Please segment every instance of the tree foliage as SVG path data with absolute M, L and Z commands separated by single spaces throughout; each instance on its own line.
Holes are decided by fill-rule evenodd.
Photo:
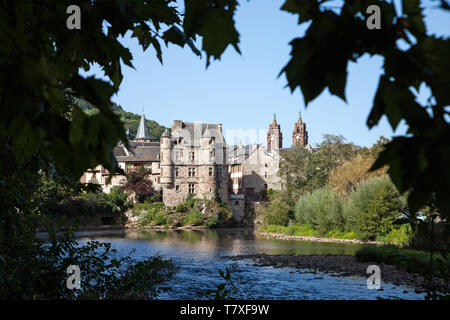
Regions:
M 306 192 L 310 192 L 316 189 L 324 187 L 327 183 L 330 172 L 335 168 L 355 156 L 359 148 L 351 143 L 345 143 L 345 137 L 326 134 L 323 141 L 318 145 L 317 152 L 310 153 L 308 150 L 299 146 L 295 146 L 281 153 L 282 157 L 279 173 L 285 183 L 285 189 L 288 193 L 292 205 L 294 205 L 299 196 Z
M 384 148 L 382 142 L 387 143 L 382 136 L 378 141 L 378 142 L 368 149 L 362 149 L 352 158 L 345 161 L 340 165 L 334 168 L 330 173 L 328 180 L 328 184 L 343 195 L 347 195 L 354 191 L 358 185 L 360 183 L 367 180 L 372 177 L 385 175 L 387 168 L 381 168 L 370 172 L 370 170 L 378 155 Z
M 328 6 L 327 1 L 309 0 L 305 1 L 293 0 L 286 0 L 281 9 L 299 16 L 299 23 L 310 23 L 303 37 L 298 37 L 291 41 L 291 59 L 280 72 L 285 75 L 291 92 L 300 87 L 306 105 L 320 95 L 325 88 L 335 95 L 346 101 L 345 93 L 348 62 L 355 62 L 365 54 L 380 56 L 384 58 L 383 73 L 380 77 L 372 108 L 367 120 L 369 128 L 377 125 L 382 116 L 386 116 L 394 131 L 400 121 L 404 120 L 408 126 L 408 136 L 395 137 L 386 147 L 373 166 L 374 170 L 389 164 L 389 175 L 401 193 L 411 190 L 407 201 L 411 210 L 416 211 L 426 204 L 434 192 L 439 206 L 449 216 L 450 208 L 450 199 L 447 194 L 450 189 L 450 150 L 447 145 L 450 138 L 450 127 L 448 122 L 450 99 L 448 88 L 450 84 L 450 39 L 428 34 L 424 21 L 422 1 L 402 0 L 402 13 L 394 5 L 395 1 L 374 0 L 350 0 L 342 1 L 337 8 Z M 366 27 L 367 7 L 375 4 L 381 8 L 381 29 L 370 30 Z M 418 91 L 421 86 L 429 87 L 431 94 L 425 105 L 417 101 Z M 448 11 L 450 7 L 442 0 L 441 8 Z M 407 47 L 401 46 L 400 41 Z
M 360 185 L 350 196 L 350 200 L 346 208 L 346 217 L 355 227 L 358 237 L 364 240 L 375 240 L 377 235 L 384 232 L 389 232 L 393 225 L 393 222 L 399 218 L 402 213 L 401 210 L 404 209 L 404 205 L 397 190 L 388 177 L 375 177 Z

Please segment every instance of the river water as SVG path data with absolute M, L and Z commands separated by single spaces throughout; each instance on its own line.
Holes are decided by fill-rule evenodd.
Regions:
M 213 230 L 153 231 L 113 230 L 77 232 L 76 236 L 81 243 L 91 240 L 110 242 L 121 256 L 129 255 L 132 249 L 136 249 L 131 255 L 135 260 L 157 254 L 172 259 L 179 269 L 175 276 L 168 284 L 173 290 L 160 295 L 158 299 L 206 299 L 205 290 L 215 289 L 217 284 L 224 282 L 217 272 L 237 262 L 223 257 L 244 254 L 353 254 L 360 246 L 356 244 L 328 243 L 266 239 L 256 237 L 250 229 L 219 229 Z M 237 272 L 232 273 L 240 291 L 234 297 L 244 299 L 333 299 L 423 299 L 424 294 L 415 294 L 413 288 L 405 286 L 397 286 L 382 282 L 382 290 L 371 290 L 367 288 L 365 277 L 334 277 L 329 275 L 291 268 L 257 267 L 249 260 L 239 260 Z

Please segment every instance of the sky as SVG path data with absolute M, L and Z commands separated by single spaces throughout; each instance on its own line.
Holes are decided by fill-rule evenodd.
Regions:
M 290 41 L 296 37 L 301 37 L 308 25 L 297 25 L 298 16 L 280 10 L 283 0 L 252 0 L 240 2 L 235 18 L 237 29 L 240 34 L 240 56 L 230 45 L 220 60 L 213 61 L 206 69 L 206 57 L 199 59 L 188 47 L 182 48 L 172 45 L 163 48 L 163 65 L 158 61 L 152 47 L 143 52 L 136 39 L 124 38 L 121 42 L 132 50 L 134 70 L 124 65 L 122 69 L 124 77 L 118 94 L 112 99 L 127 111 L 141 114 L 143 109 L 146 117 L 168 127 L 173 124 L 173 120 L 198 121 L 209 123 L 222 123 L 227 142 L 231 144 L 237 143 L 226 132 L 237 130 L 257 132 L 262 134 L 252 135 L 243 143 L 266 143 L 265 131 L 272 121 L 274 112 L 283 134 L 283 147 L 290 147 L 292 140 L 292 131 L 300 110 L 309 134 L 309 142 L 312 146 L 321 142 L 323 134 L 343 135 L 347 140 L 362 146 L 371 146 L 381 135 L 388 137 L 404 134 L 407 128 L 402 122 L 394 133 L 384 116 L 377 126 L 369 130 L 366 123 L 376 89 L 383 61 L 380 57 L 363 56 L 355 63 L 350 63 L 347 70 L 349 74 L 346 87 L 347 103 L 332 95 L 326 90 L 305 108 L 303 97 L 298 88 L 293 94 L 286 86 L 287 82 L 284 75 L 278 77 L 279 72 L 289 60 Z M 432 8 L 425 11 L 428 33 L 450 36 L 450 14 Z M 92 72 L 99 74 L 95 67 Z M 423 97 L 426 90 L 422 90 Z

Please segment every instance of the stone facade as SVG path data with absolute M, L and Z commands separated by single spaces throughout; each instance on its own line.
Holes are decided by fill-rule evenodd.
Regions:
M 221 124 L 210 124 L 186 122 L 175 120 L 170 133 L 167 129 L 161 137 L 161 184 L 163 192 L 163 200 L 166 205 L 175 205 L 183 201 L 190 194 L 198 198 L 202 198 L 211 199 L 217 195 L 224 201 L 228 201 L 228 169 L 226 159 L 226 144 L 223 136 Z
M 270 152 L 280 150 L 282 147 L 282 134 L 280 129 L 280 125 L 278 124 L 276 120 L 276 116 L 274 114 L 274 119 L 272 123 L 270 124 L 269 129 L 267 135 L 267 151 Z
M 298 121 L 294 124 L 294 128 L 292 136 L 292 144 L 295 145 L 304 147 L 308 146 L 308 133 L 306 129 L 306 124 L 302 120 L 300 112 Z

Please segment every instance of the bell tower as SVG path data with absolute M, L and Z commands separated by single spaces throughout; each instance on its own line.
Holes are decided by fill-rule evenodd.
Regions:
M 267 135 L 267 150 L 268 152 L 277 151 L 282 148 L 282 134 L 280 129 L 280 125 L 279 125 L 276 120 L 276 116 L 274 113 L 274 119 L 272 123 L 270 124 L 269 129 Z
M 301 116 L 301 112 L 299 112 L 299 117 L 298 121 L 294 124 L 294 128 L 292 136 L 292 144 L 295 145 L 305 147 L 308 143 L 308 133 L 306 129 L 306 123 L 303 122 Z

